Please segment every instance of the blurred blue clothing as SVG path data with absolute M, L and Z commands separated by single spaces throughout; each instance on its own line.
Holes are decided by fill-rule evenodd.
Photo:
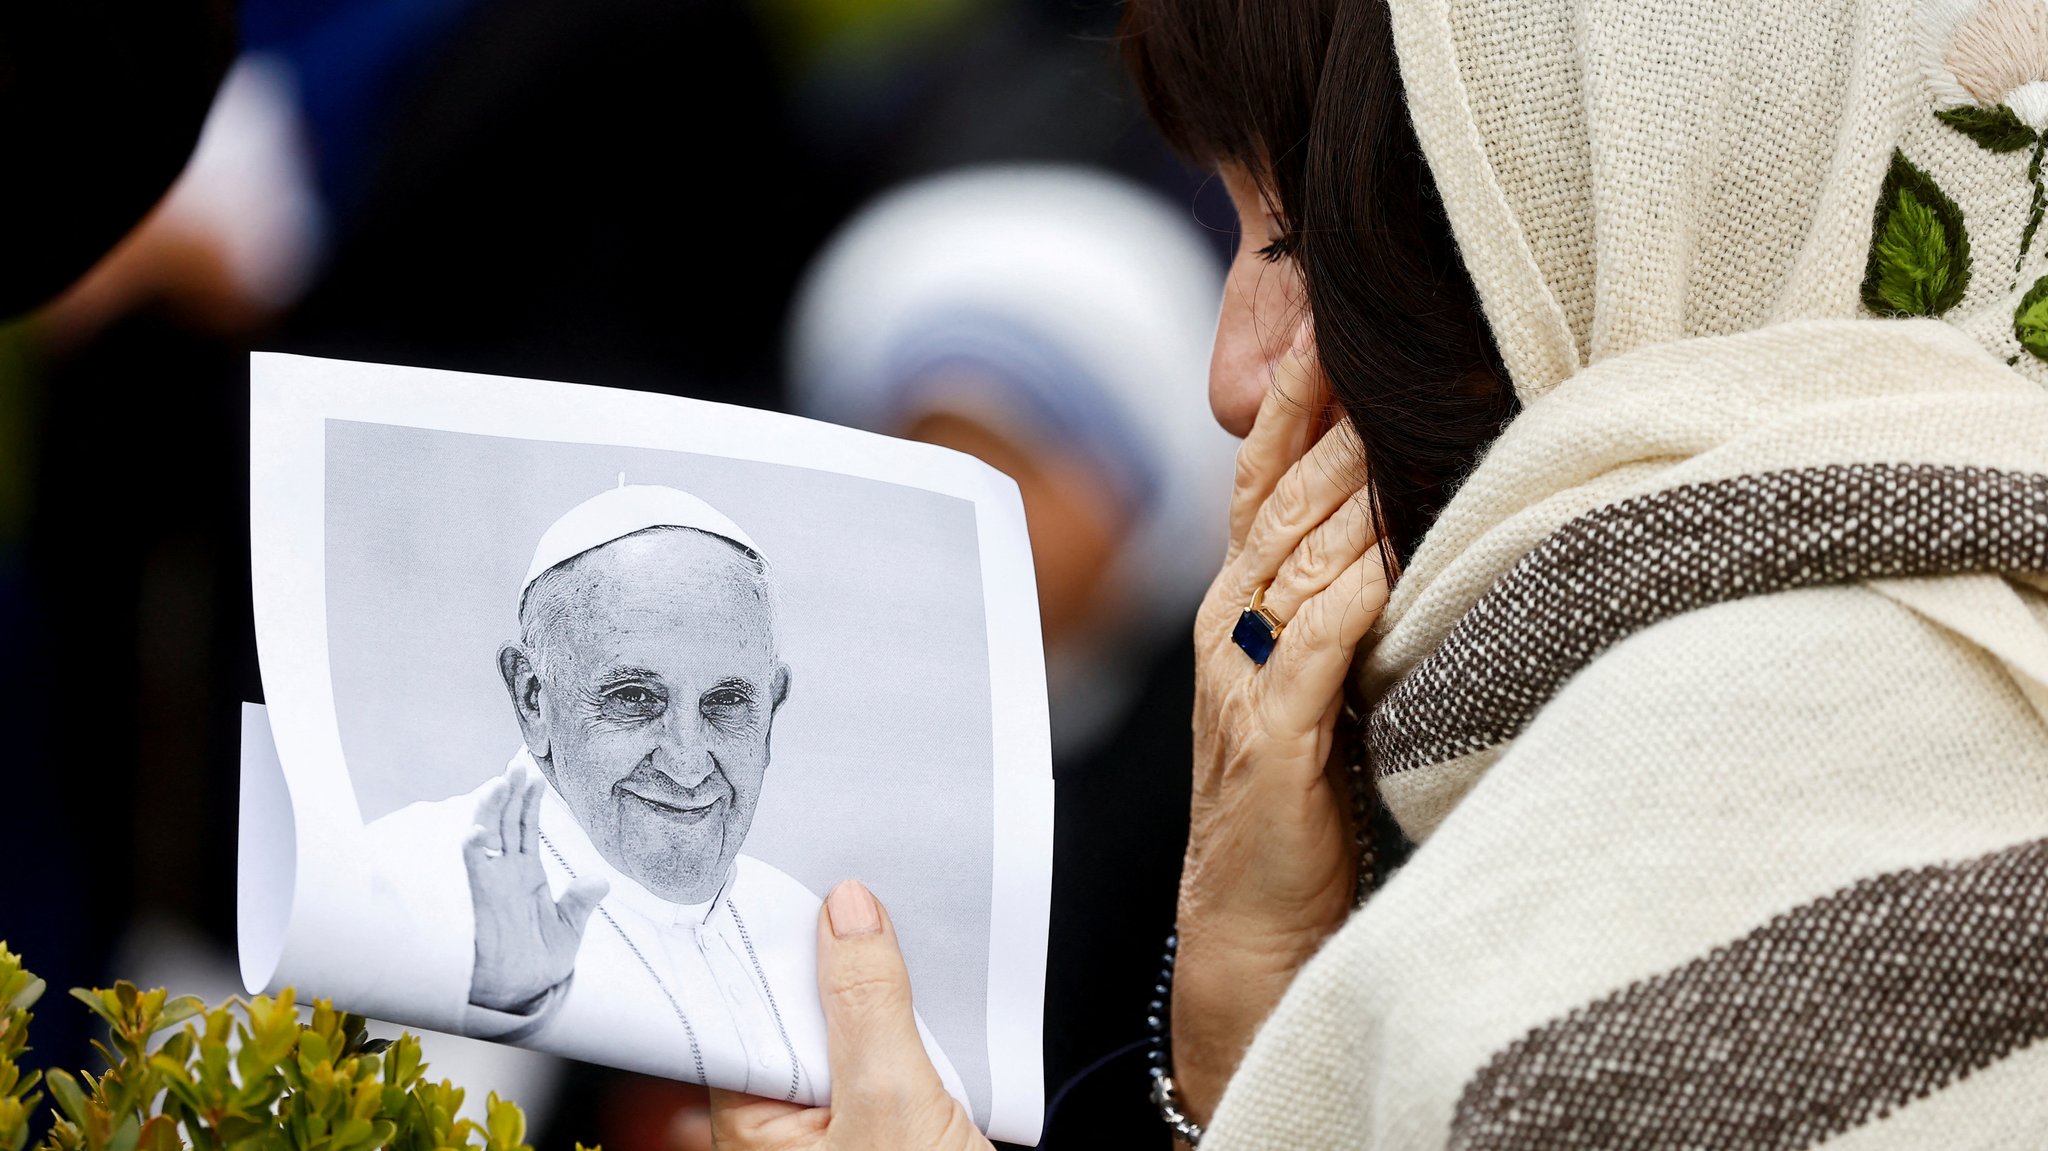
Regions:
M 271 53 L 288 63 L 298 81 L 298 105 L 313 147 L 316 177 L 323 200 L 343 226 L 360 199 L 388 132 L 393 108 L 422 73 L 437 50 L 454 36 L 478 0 L 245 0 L 240 11 L 243 51 Z

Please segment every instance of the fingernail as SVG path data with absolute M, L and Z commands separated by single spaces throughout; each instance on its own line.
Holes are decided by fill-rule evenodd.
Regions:
M 1293 351 L 1300 355 L 1306 356 L 1312 353 L 1314 345 L 1314 329 L 1312 320 L 1304 319 L 1297 327 L 1291 347 Z
M 828 914 L 834 936 L 843 939 L 877 933 L 881 928 L 879 907 L 873 896 L 863 884 L 853 879 L 842 882 L 831 891 L 826 902 Z

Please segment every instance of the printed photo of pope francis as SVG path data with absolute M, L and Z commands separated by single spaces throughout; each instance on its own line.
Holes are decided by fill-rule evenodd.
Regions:
M 828 1099 L 826 1041 L 816 988 L 815 953 L 819 897 L 788 874 L 742 851 L 770 769 L 771 728 L 798 680 L 780 655 L 773 567 L 742 528 L 703 500 L 672 487 L 629 483 L 621 482 L 566 512 L 541 535 L 518 596 L 518 635 L 494 653 L 520 743 L 500 772 L 466 794 L 404 806 L 367 825 L 372 893 L 403 926 L 406 982 L 449 1029 L 611 1064 L 622 1050 L 670 1053 L 659 1074 L 815 1105 Z M 919 1019 L 925 1044 L 952 1094 L 966 1099 L 958 1074 Z

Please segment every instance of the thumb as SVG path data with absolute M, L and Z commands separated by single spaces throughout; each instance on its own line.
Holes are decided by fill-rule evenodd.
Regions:
M 828 896 L 819 923 L 819 987 L 827 1031 L 835 1117 L 879 1107 L 891 1110 L 950 1102 L 922 1044 L 913 1013 L 909 980 L 892 924 L 885 910 L 864 885 L 851 879 L 838 885 Z M 900 1114 L 871 1116 L 889 1130 L 913 1116 Z
M 583 876 L 572 880 L 557 902 L 557 910 L 561 917 L 580 937 L 590 917 L 609 890 L 609 881 L 593 876 Z

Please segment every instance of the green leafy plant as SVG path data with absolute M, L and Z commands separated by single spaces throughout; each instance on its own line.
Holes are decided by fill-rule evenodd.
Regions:
M 525 1116 L 514 1103 L 489 1095 L 482 1124 L 458 1117 L 465 1092 L 451 1082 L 428 1080 L 419 1039 L 407 1033 L 392 1041 L 369 1039 L 364 1019 L 317 1000 L 306 1018 L 289 988 L 275 997 L 237 998 L 211 1008 L 193 997 L 169 998 L 163 990 L 142 991 L 124 980 L 111 989 L 71 992 L 108 1027 L 107 1041 L 94 1043 L 108 1066 L 98 1075 L 52 1070 L 41 1081 L 55 1107 L 38 1151 L 525 1151 Z M 32 1115 L 42 1097 L 36 1073 L 22 1074 L 16 1059 L 25 1048 L 31 1007 L 44 987 L 0 942 L 0 1151 L 24 1151 Z
M 1866 306 L 1876 314 L 1890 316 L 1939 316 L 1959 303 L 1970 280 L 1970 249 L 1961 211 L 1928 174 L 1895 151 L 1880 195 L 1862 294 Z
M 2037 358 L 2048 360 L 2048 276 L 2044 276 L 2032 286 L 2015 309 L 2014 322 L 2014 334 L 2021 347 Z
M 2019 250 L 2014 262 L 2013 287 L 2017 287 L 2018 279 L 2048 207 L 2048 186 L 2043 179 L 2044 153 L 2048 153 L 2048 137 L 2023 122 L 2009 106 L 1999 105 L 1968 105 L 1936 111 L 1937 119 L 1969 138 L 1986 150 L 1995 153 L 2007 153 L 2032 148 L 2026 175 L 2033 191 L 2029 216 L 2022 232 Z
M 1937 111 L 1937 119 L 1967 136 L 1986 150 L 1996 153 L 2012 152 L 2037 144 L 2041 137 L 2005 105 L 1984 106 L 1965 105 Z
M 31 1008 L 43 993 L 44 983 L 25 970 L 17 957 L 0 942 L 0 1151 L 21 1151 L 28 1141 L 30 1116 L 42 1097 L 37 1088 L 40 1072 L 23 1072 L 17 1060 L 26 1049 Z

